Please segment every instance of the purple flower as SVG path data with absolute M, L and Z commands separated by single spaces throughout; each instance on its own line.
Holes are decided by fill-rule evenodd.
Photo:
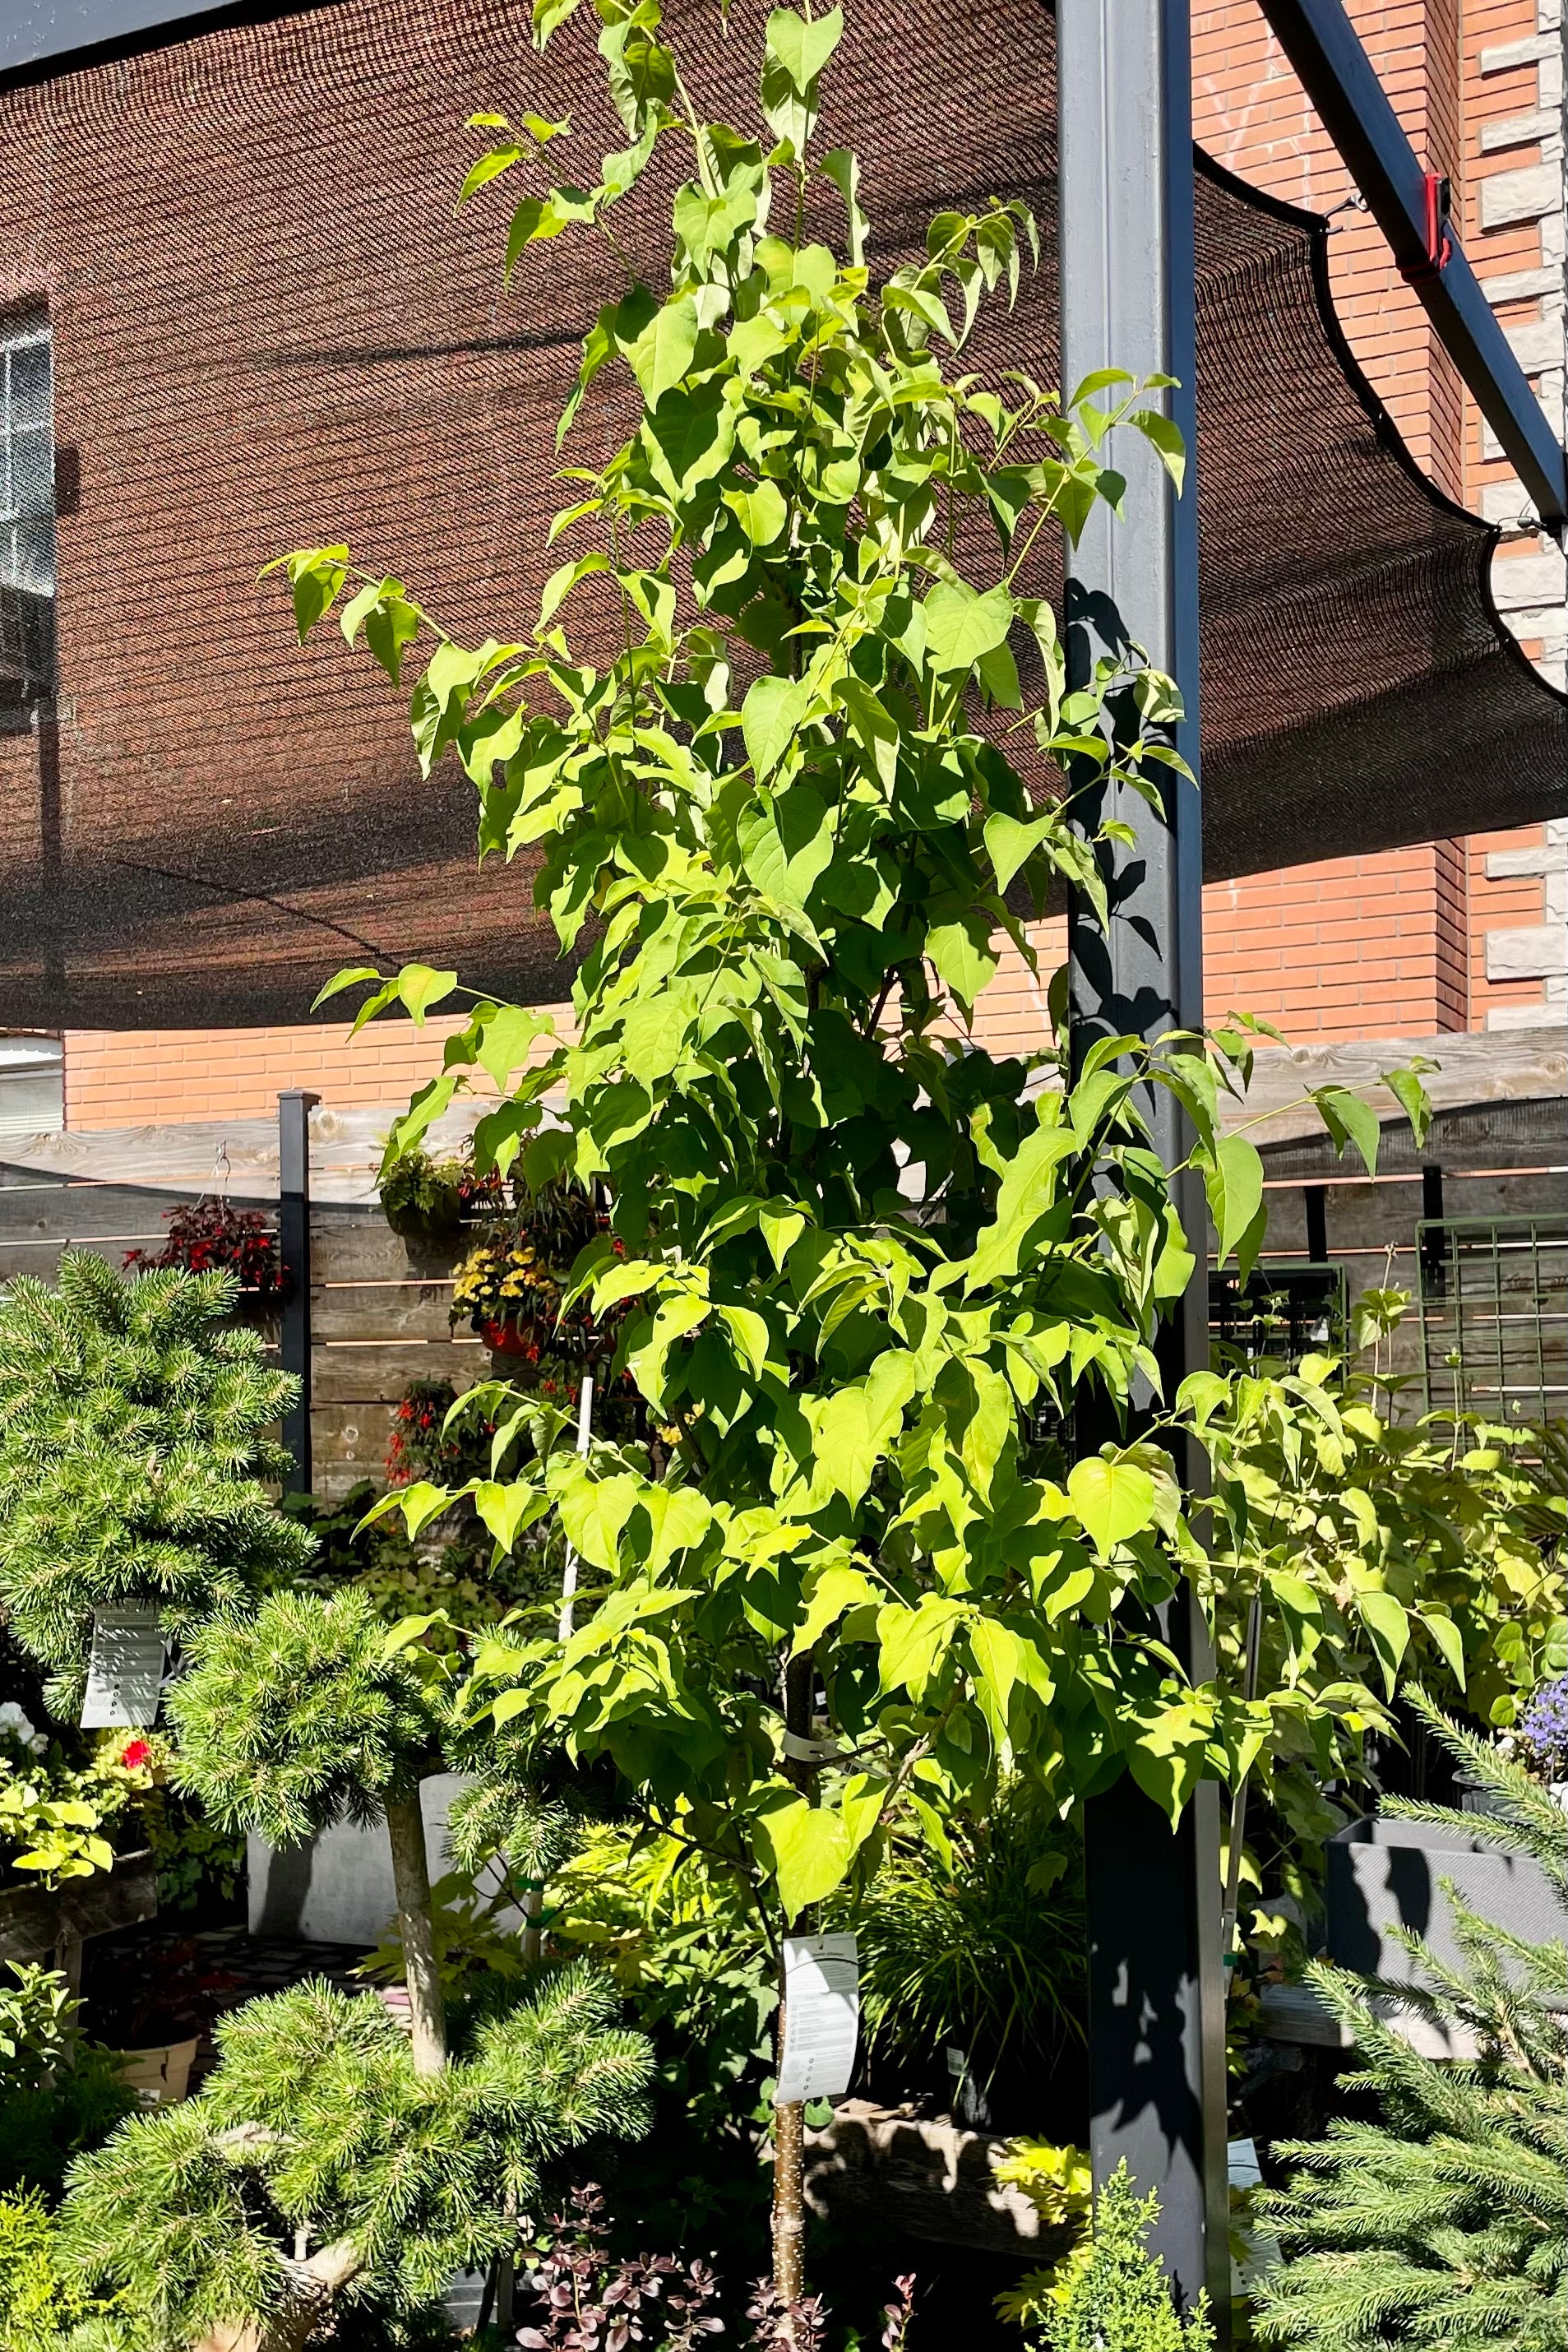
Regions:
M 1540 1687 L 1518 1727 L 1517 1736 L 1538 1770 L 1548 1780 L 1568 1779 L 1568 1675 Z

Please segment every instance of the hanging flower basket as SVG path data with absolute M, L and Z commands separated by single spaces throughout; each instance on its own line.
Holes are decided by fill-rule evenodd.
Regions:
M 528 1384 L 569 1401 L 585 1372 L 600 1378 L 614 1352 L 627 1308 L 622 1306 L 596 1318 L 584 1299 L 561 1308 L 574 1265 L 584 1246 L 607 1230 L 608 1220 L 583 1193 L 558 1186 L 486 1227 L 456 1269 L 452 1305 L 453 1323 L 465 1322 L 507 1371 L 528 1370 Z
M 174 1268 L 192 1273 L 226 1271 L 239 1278 L 241 1303 L 270 1311 L 282 1302 L 287 1287 L 276 1229 L 261 1211 L 237 1209 L 221 1197 L 206 1197 L 164 1213 L 169 1235 L 160 1252 L 135 1249 L 126 1254 L 123 1264 L 139 1271 Z
M 416 1150 L 400 1156 L 380 1182 L 377 1193 L 389 1225 L 402 1239 L 434 1243 L 455 1243 L 464 1229 L 483 1216 L 506 1212 L 510 1199 L 507 1181 L 495 1175 L 480 1177 L 474 1169 L 471 1151 L 466 1157 L 440 1160 Z

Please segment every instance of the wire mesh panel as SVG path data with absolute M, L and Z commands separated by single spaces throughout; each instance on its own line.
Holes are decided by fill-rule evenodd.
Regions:
M 1561 1421 L 1568 1408 L 1568 1219 L 1561 1216 L 1424 1220 L 1418 1227 L 1423 1370 L 1428 1408 L 1467 1410 L 1508 1422 Z

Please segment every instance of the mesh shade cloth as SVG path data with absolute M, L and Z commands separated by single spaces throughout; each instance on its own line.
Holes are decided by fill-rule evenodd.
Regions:
M 526 627 L 560 550 L 546 551 L 542 520 L 559 502 L 552 431 L 587 323 L 623 281 L 608 248 L 580 238 L 534 248 L 505 297 L 497 281 L 503 197 L 453 216 L 452 194 L 476 144 L 455 127 L 477 107 L 572 116 L 568 178 L 624 136 L 609 110 L 588 23 L 568 26 L 541 59 L 528 48 L 521 0 L 336 0 L 336 5 L 202 33 L 130 59 L 0 91 L 0 243 L 19 291 L 47 288 L 56 343 L 56 435 L 81 492 L 59 526 L 59 720 L 0 746 L 0 1016 L 12 1025 L 198 1026 L 301 1020 L 321 978 L 345 960 L 453 961 L 474 984 L 553 1000 L 566 981 L 522 870 L 475 866 L 473 794 L 455 772 L 422 785 L 385 684 L 327 635 L 300 653 L 260 562 L 286 546 L 346 538 L 367 562 L 399 574 L 459 635 Z M 1494 533 L 1450 507 L 1416 475 L 1348 355 L 1327 303 L 1323 225 L 1263 200 L 1199 159 L 1198 306 L 1206 872 L 1214 877 L 1537 820 L 1563 805 L 1565 708 L 1521 658 L 1492 610 L 1487 583 Z M 912 1 L 856 11 L 830 80 L 822 142 L 859 147 L 879 271 L 920 248 L 930 212 L 1016 194 L 1038 215 L 1043 256 L 1012 317 L 989 309 L 964 364 L 1056 376 L 1054 25 L 1038 0 Z M 666 11 L 703 112 L 755 125 L 756 0 L 736 0 L 725 44 L 710 0 L 676 0 Z M 658 283 L 678 150 L 617 215 L 618 235 Z M 628 428 L 625 401 L 595 390 L 567 454 L 592 465 Z

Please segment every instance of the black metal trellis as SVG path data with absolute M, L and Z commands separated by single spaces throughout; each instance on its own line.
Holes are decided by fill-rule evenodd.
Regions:
M 1417 1229 L 1422 1373 L 1428 1410 L 1467 1411 L 1506 1423 L 1562 1421 L 1568 1412 L 1568 1217 L 1533 1215 L 1423 1220 Z
M 1295 1366 L 1310 1352 L 1339 1352 L 1344 1345 L 1347 1323 L 1346 1284 L 1343 1267 L 1324 1264 L 1264 1262 L 1254 1267 L 1245 1282 L 1231 1269 L 1209 1275 L 1209 1317 L 1211 1339 L 1219 1361 L 1228 1356 L 1256 1369 L 1265 1364 Z

